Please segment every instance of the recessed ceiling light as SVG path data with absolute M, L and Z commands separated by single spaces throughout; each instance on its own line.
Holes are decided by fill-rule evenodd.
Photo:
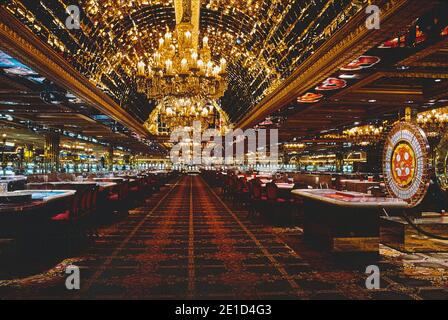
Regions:
M 377 101 L 378 100 L 372 99 L 367 101 L 370 103 L 373 103 Z
M 360 75 L 358 74 L 342 74 L 338 77 L 341 79 L 349 79 L 347 80 L 354 79 L 359 79 L 360 77 Z
M 441 79 L 435 79 L 435 82 L 441 82 L 443 80 Z

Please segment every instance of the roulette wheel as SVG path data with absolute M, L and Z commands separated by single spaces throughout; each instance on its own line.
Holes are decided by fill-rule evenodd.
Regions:
M 386 139 L 383 154 L 383 171 L 386 188 L 390 195 L 401 199 L 407 202 L 412 206 L 418 205 L 423 199 L 427 191 L 429 184 L 429 178 L 428 174 L 430 165 L 428 152 L 429 146 L 427 138 L 424 132 L 417 126 L 408 122 L 399 122 L 391 130 Z

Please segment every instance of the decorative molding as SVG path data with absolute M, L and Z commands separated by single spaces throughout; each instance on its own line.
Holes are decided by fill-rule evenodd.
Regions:
M 420 64 L 419 61 L 427 57 L 441 49 L 447 48 L 447 42 L 446 38 L 444 38 L 437 42 L 430 45 L 426 48 L 422 50 L 421 50 L 407 58 L 402 60 L 395 65 L 399 66 L 416 66 Z M 439 65 L 434 65 L 437 66 Z

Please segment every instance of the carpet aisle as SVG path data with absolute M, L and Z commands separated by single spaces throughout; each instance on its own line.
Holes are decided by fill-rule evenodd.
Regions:
M 101 236 L 91 245 L 80 253 L 64 260 L 48 270 L 25 278 L 0 280 L 0 298 L 127 299 L 373 299 L 420 299 L 424 298 L 447 299 L 448 254 L 416 255 L 403 254 L 383 246 L 381 259 L 377 262 L 382 272 L 382 290 L 372 291 L 365 288 L 365 262 L 335 261 L 330 257 L 303 244 L 298 229 L 274 228 L 252 218 L 248 220 L 246 210 L 231 208 L 231 204 L 223 201 L 215 189 L 208 186 L 200 176 L 184 176 L 172 184 L 164 187 L 156 194 L 146 200 L 143 205 L 131 211 L 126 219 L 101 230 Z M 81 288 L 78 292 L 65 289 L 65 269 L 70 263 L 81 268 Z
M 0 281 L 0 294 L 6 297 L 50 298 L 54 297 L 71 298 L 177 299 L 204 299 L 297 298 L 306 296 L 285 268 L 309 270 L 307 264 L 283 243 L 279 242 L 277 238 L 261 229 L 250 230 L 199 176 L 184 176 L 174 184 L 161 190 L 156 196 L 148 199 L 143 206 L 133 209 L 126 220 L 101 231 L 101 237 L 87 251 L 78 257 L 67 259 L 47 272 L 23 279 Z M 81 288 L 78 292 L 68 291 L 65 287 L 65 267 L 72 264 L 81 268 Z

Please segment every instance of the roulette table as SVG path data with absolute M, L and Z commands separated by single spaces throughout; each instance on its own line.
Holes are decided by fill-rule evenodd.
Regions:
M 6 237 L 20 235 L 32 234 L 44 229 L 45 224 L 49 222 L 51 217 L 57 213 L 68 209 L 76 192 L 75 190 L 25 190 L 5 193 L 0 194 L 0 237 Z
M 303 226 L 304 238 L 306 242 L 326 249 L 332 252 L 352 252 L 379 253 L 379 233 L 380 215 L 383 209 L 403 209 L 409 206 L 407 202 L 396 198 L 376 197 L 361 193 L 355 192 L 342 192 L 330 189 L 300 189 L 291 191 L 293 195 L 299 196 L 303 199 L 304 207 L 304 219 Z
M 385 186 L 389 197 L 374 197 L 365 193 L 353 192 L 339 192 L 331 189 L 321 190 L 293 190 L 292 193 L 304 199 L 304 238 L 310 243 L 323 245 L 332 251 L 355 252 L 379 252 L 379 245 L 381 216 L 390 209 L 396 209 L 400 210 L 416 207 L 425 197 L 429 183 L 428 173 L 430 168 L 429 159 L 429 145 L 425 133 L 416 125 L 410 122 L 397 122 L 386 137 L 383 154 L 383 173 Z

